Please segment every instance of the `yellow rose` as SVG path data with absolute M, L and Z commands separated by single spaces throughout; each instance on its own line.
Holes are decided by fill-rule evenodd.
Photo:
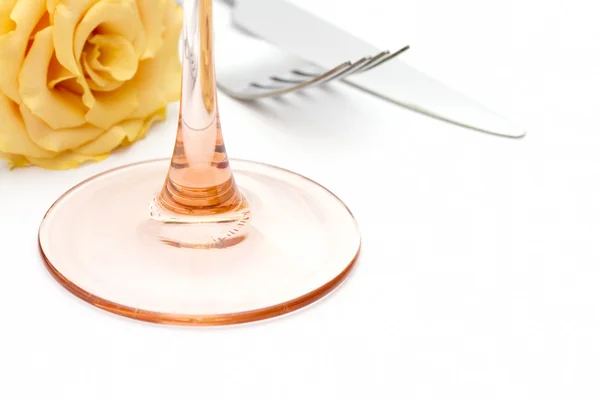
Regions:
M 33 165 L 54 169 L 73 168 L 86 161 L 103 159 L 117 147 L 130 144 L 144 136 L 152 122 L 165 118 L 166 104 L 179 99 L 180 69 L 178 42 L 182 18 L 180 9 L 173 0 L 0 0 L 0 158 L 7 159 L 11 167 Z

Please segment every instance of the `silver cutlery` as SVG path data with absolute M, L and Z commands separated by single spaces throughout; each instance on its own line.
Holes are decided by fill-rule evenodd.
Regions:
M 408 50 L 410 46 L 406 46 L 396 52 L 383 51 L 371 56 L 362 57 L 353 62 L 345 61 L 328 70 L 324 70 L 300 58 L 285 54 L 277 48 L 261 40 L 238 32 L 217 30 L 217 85 L 223 92 L 232 97 L 242 100 L 253 100 L 284 95 L 289 93 L 346 78 L 352 75 L 368 71 L 384 64 Z M 237 54 L 233 69 L 228 69 L 225 63 L 221 62 L 227 55 L 222 52 L 244 48 L 246 54 L 250 53 L 250 59 L 261 53 L 261 61 L 257 68 L 244 66 L 244 59 Z
M 250 35 L 263 39 L 282 51 L 304 60 L 306 64 L 315 64 L 325 69 L 329 66 L 338 64 L 340 60 L 360 59 L 365 54 L 380 54 L 378 48 L 338 28 L 314 15 L 283 0 L 236 0 L 231 15 L 234 25 Z M 396 104 L 444 121 L 483 132 L 514 138 L 519 138 L 525 135 L 523 127 L 492 111 L 461 93 L 422 73 L 397 58 L 375 68 L 360 73 L 339 77 L 345 83 Z M 259 68 L 253 71 L 241 72 L 246 80 L 253 76 L 262 76 Z

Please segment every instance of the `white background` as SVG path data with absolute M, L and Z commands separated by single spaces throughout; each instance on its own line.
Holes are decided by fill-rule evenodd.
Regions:
M 299 4 L 382 47 L 413 46 L 405 61 L 523 123 L 529 134 L 524 140 L 502 139 L 437 122 L 338 84 L 333 91 L 314 90 L 302 97 L 290 96 L 285 103 L 269 101 L 254 106 L 219 97 L 229 156 L 264 161 L 298 171 L 326 185 L 347 202 L 360 223 L 365 246 L 355 274 L 336 294 L 302 312 L 265 323 L 218 329 L 169 328 L 131 321 L 92 308 L 63 290 L 46 272 L 36 250 L 36 229 L 47 207 L 66 189 L 97 172 L 134 161 L 171 155 L 175 121 L 155 127 L 147 139 L 101 163 L 66 172 L 50 172 L 32 168 L 11 172 L 0 166 L 0 399 L 212 399 L 552 399 L 598 399 L 600 395 L 600 126 L 600 38 L 599 9 L 595 2 L 580 0 L 370 0 L 366 2 L 339 0 L 295 0 Z

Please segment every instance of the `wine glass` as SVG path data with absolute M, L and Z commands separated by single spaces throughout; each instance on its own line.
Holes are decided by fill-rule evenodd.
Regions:
M 184 0 L 183 57 L 182 86 L 178 130 L 172 159 L 147 161 L 114 169 L 82 182 L 58 199 L 44 217 L 39 232 L 39 245 L 43 259 L 52 275 L 67 289 L 88 303 L 117 314 L 149 322 L 184 325 L 222 325 L 248 322 L 273 317 L 299 309 L 323 297 L 337 287 L 349 274 L 360 250 L 360 235 L 352 214 L 337 197 L 314 181 L 289 171 L 261 163 L 227 159 L 219 118 L 213 54 L 212 0 Z

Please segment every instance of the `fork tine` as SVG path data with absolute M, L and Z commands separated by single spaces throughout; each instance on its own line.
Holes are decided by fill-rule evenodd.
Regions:
M 365 57 L 360 59 L 355 62 L 345 62 L 320 75 L 296 69 L 289 71 L 293 74 L 298 76 L 298 79 L 275 76 L 268 77 L 274 83 L 270 84 L 262 84 L 255 82 L 250 83 L 247 88 L 243 93 L 239 92 L 235 93 L 230 90 L 225 90 L 234 97 L 244 100 L 253 100 L 268 97 L 279 96 L 299 90 L 309 88 L 313 86 L 344 78 L 352 74 L 369 70 L 378 66 L 396 57 L 410 48 L 407 46 L 393 53 L 386 51 L 379 53 L 372 57 Z
M 250 83 L 249 86 L 260 89 L 271 90 L 278 90 L 283 88 L 281 86 L 265 85 L 254 82 L 252 83 Z
M 337 75 L 330 78 L 324 82 L 327 82 L 344 78 L 355 73 L 364 72 L 380 65 L 396 57 L 409 49 L 410 45 L 405 47 L 391 54 L 389 51 L 384 51 L 372 57 L 366 57 L 359 60 L 353 64 L 351 70 L 341 72 Z M 292 72 L 298 75 L 306 77 L 316 77 L 320 75 L 307 73 L 293 69 Z
M 379 66 L 388 61 L 394 58 L 408 50 L 409 50 L 410 46 L 405 46 L 399 50 L 381 59 L 377 62 L 362 70 L 359 72 L 365 72 L 369 70 Z
M 363 66 L 355 72 L 359 72 L 367 69 L 372 66 L 377 64 L 383 57 L 385 57 L 391 53 L 388 51 L 384 51 L 380 53 L 370 59 L 369 63 Z
M 299 80 L 289 79 L 285 79 L 275 76 L 271 76 L 270 79 L 276 82 L 288 84 L 301 84 L 305 82 L 307 81 L 305 80 Z
M 301 76 L 314 78 L 320 76 L 320 74 L 308 73 L 295 69 L 294 69 L 289 72 L 292 72 L 294 74 Z
M 365 57 L 360 59 L 354 63 L 347 69 L 343 71 L 341 71 L 337 74 L 332 76 L 325 81 L 324 83 L 326 83 L 335 80 L 340 79 L 353 73 L 357 70 L 371 61 L 371 57 Z
M 346 62 L 324 73 L 318 74 L 314 73 L 310 73 L 295 69 L 291 70 L 290 72 L 297 75 L 304 77 L 311 78 L 322 78 L 326 73 L 328 77 L 326 81 L 332 79 L 338 75 L 344 73 L 355 65 L 355 63 Z M 279 82 L 300 83 L 306 83 L 310 81 L 302 81 L 288 80 L 276 77 L 270 77 L 274 80 Z M 331 75 L 334 71 L 337 74 Z
M 350 62 L 346 62 L 334 68 L 302 84 L 297 87 L 298 89 L 303 88 L 307 88 L 319 84 L 326 82 L 332 78 L 332 77 L 340 75 L 353 68 L 354 64 Z
M 336 67 L 320 75 L 313 77 L 307 73 L 297 70 L 298 74 L 299 75 L 305 76 L 313 78 L 299 84 L 289 87 L 285 87 L 252 83 L 249 86 L 255 89 L 261 90 L 261 92 L 248 92 L 243 94 L 239 93 L 235 95 L 238 99 L 251 100 L 269 97 L 278 96 L 298 90 L 310 87 L 321 83 L 333 75 L 338 74 L 350 68 L 353 64 L 350 62 L 344 62 Z
M 359 71 L 368 66 L 373 62 L 376 61 L 387 54 L 389 54 L 389 51 L 380 53 L 374 57 L 364 57 L 351 64 L 351 68 L 347 71 L 342 71 L 337 75 L 330 77 L 327 81 L 339 79 L 357 71 Z M 297 75 L 308 77 L 315 77 L 320 76 L 319 74 L 309 73 L 297 70 L 292 70 L 291 72 Z

